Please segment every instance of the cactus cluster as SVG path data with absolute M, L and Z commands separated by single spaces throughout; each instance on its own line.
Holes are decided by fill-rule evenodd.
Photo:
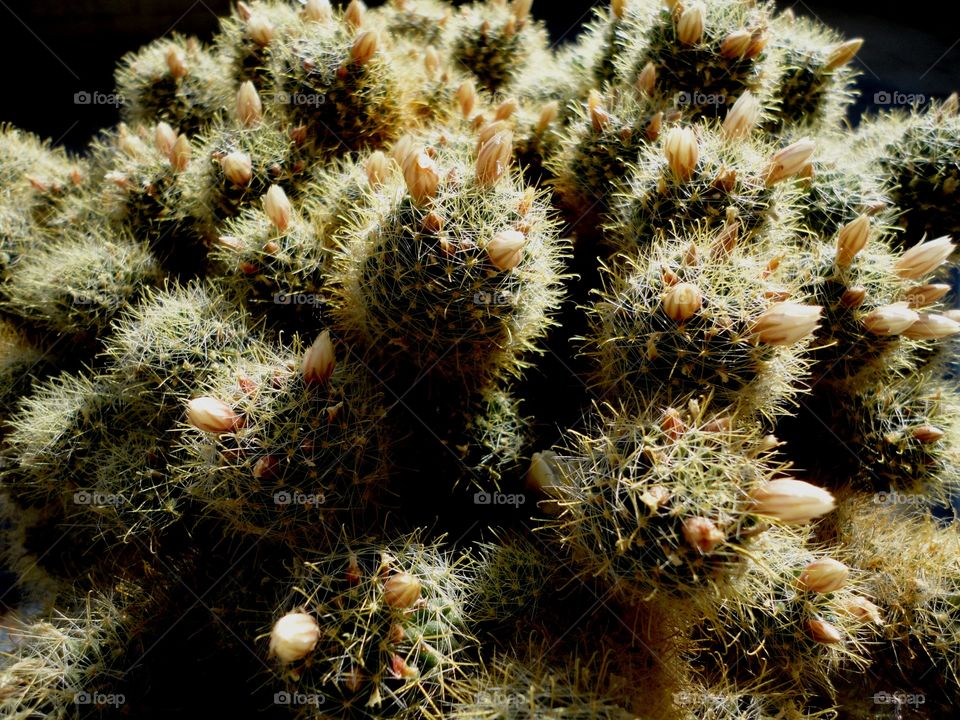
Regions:
M 123 57 L 115 78 L 120 116 L 75 156 L 15 127 L 0 127 L 0 714 L 14 718 L 223 716 L 270 708 L 270 717 L 389 719 L 875 720 L 891 709 L 938 720 L 960 703 L 960 542 L 949 509 L 960 490 L 960 395 L 948 375 L 960 331 L 953 287 L 960 126 L 956 96 L 846 124 L 861 42 L 761 0 L 611 0 L 572 41 L 553 48 L 530 0 L 393 0 L 368 9 L 361 0 L 238 1 L 208 43 L 171 34 Z

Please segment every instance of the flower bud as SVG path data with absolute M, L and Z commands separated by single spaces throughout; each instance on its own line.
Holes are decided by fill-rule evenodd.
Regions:
M 170 75 L 175 79 L 179 79 L 187 75 L 188 71 L 186 63 L 186 58 L 180 49 L 175 47 L 170 47 L 165 54 L 165 59 Z
M 706 12 L 705 8 L 701 3 L 697 2 L 688 7 L 683 10 L 677 23 L 677 38 L 682 45 L 690 46 L 699 43 L 703 37 L 705 26 Z
M 899 335 L 912 325 L 919 320 L 919 314 L 909 308 L 906 302 L 899 302 L 876 308 L 864 317 L 862 321 L 866 329 L 874 335 Z
M 271 656 L 276 656 L 283 664 L 289 664 L 303 659 L 314 650 L 320 638 L 320 629 L 315 619 L 309 614 L 302 612 L 292 612 L 283 616 L 275 623 L 271 632 L 269 651 Z
M 895 266 L 895 270 L 901 278 L 915 280 L 920 279 L 934 271 L 950 256 L 955 249 L 955 245 L 947 235 L 932 240 L 919 243 L 903 253 Z
M 614 19 L 618 20 L 622 20 L 625 14 L 627 3 L 628 0 L 611 0 L 611 14 Z
M 476 171 L 477 178 L 480 184 L 486 186 L 492 186 L 499 180 L 508 169 L 513 150 L 513 134 L 509 131 L 498 133 L 483 144 L 477 154 Z
M 940 283 L 929 283 L 912 288 L 906 292 L 906 297 L 908 304 L 911 308 L 921 308 L 932 304 L 938 301 L 947 295 L 951 289 L 951 285 Z
M 433 46 L 428 46 L 424 52 L 424 68 L 429 78 L 434 78 L 440 69 L 441 63 L 441 59 L 439 54 Z
M 379 36 L 377 32 L 373 31 L 365 31 L 357 36 L 353 44 L 351 51 L 351 61 L 358 65 L 364 65 L 369 62 L 376 52 L 379 44 Z
M 855 308 L 861 306 L 865 300 L 867 295 L 867 289 L 861 286 L 854 286 L 847 289 L 842 295 L 840 301 L 842 305 L 848 308 Z
M 664 296 L 662 303 L 663 310 L 668 317 L 677 322 L 683 322 L 694 316 L 700 309 L 702 305 L 702 294 L 697 286 L 690 283 L 680 283 L 672 287 Z
M 302 13 L 305 21 L 324 23 L 329 22 L 333 16 L 333 12 L 329 0 L 306 0 Z
M 254 15 L 249 18 L 246 25 L 247 34 L 255 43 L 261 47 L 265 47 L 270 44 L 275 34 L 274 26 L 264 17 L 260 15 Z
M 365 4 L 359 0 L 351 0 L 344 13 L 344 20 L 351 28 L 356 29 L 362 26 L 366 10 Z
M 762 108 L 758 99 L 748 90 L 739 97 L 728 112 L 723 124 L 723 130 L 726 137 L 730 139 L 745 137 L 751 133 L 760 119 Z
M 652 62 L 647 62 L 637 77 L 635 84 L 637 90 L 647 95 L 651 95 L 655 89 L 657 76 L 656 67 Z
M 263 114 L 262 104 L 261 99 L 254 85 L 251 81 L 245 81 L 241 85 L 237 95 L 236 108 L 238 120 L 245 126 L 249 128 L 255 126 L 261 121 Z
M 943 438 L 946 433 L 940 428 L 929 424 L 917 427 L 911 433 L 913 438 L 924 444 L 932 444 L 937 442 Z
M 880 625 L 884 624 L 879 609 L 874 603 L 861 596 L 854 595 L 848 598 L 844 598 L 840 603 L 840 608 L 849 615 L 856 618 L 862 622 L 868 622 Z
M 423 206 L 435 196 L 440 182 L 440 175 L 434 161 L 423 148 L 409 152 L 403 162 L 403 169 L 405 181 L 414 203 L 419 206 Z
M 960 330 L 960 324 L 945 315 L 921 313 L 916 321 L 903 331 L 903 336 L 914 340 L 939 340 L 957 334 Z
M 868 215 L 862 214 L 854 220 L 843 226 L 838 234 L 836 260 L 836 264 L 841 267 L 849 266 L 858 253 L 862 251 L 869 239 L 870 229 L 870 219 Z
M 850 572 L 849 568 L 844 564 L 831 558 L 822 558 L 808 564 L 802 572 L 798 580 L 798 584 L 801 589 L 822 594 L 834 592 L 845 586 L 848 580 Z
M 169 160 L 172 166 L 176 171 L 181 172 L 185 170 L 189 163 L 191 156 L 191 146 L 187 137 L 185 134 L 181 134 L 177 139 L 175 144 L 169 156 Z
M 278 231 L 285 232 L 289 226 L 293 212 L 291 204 L 283 189 L 277 185 L 271 185 L 263 199 L 263 206 L 266 214 Z
M 542 108 L 535 130 L 538 135 L 543 134 L 554 120 L 558 117 L 559 111 L 559 102 L 554 100 L 545 104 Z
M 456 92 L 456 97 L 461 110 L 462 115 L 465 119 L 471 115 L 475 107 L 477 99 L 477 95 L 474 83 L 471 81 L 464 81 L 458 88 Z
M 245 186 L 251 181 L 253 173 L 252 170 L 252 161 L 250 155 L 244 152 L 235 151 L 225 156 L 221 159 L 221 165 L 228 180 L 238 186 Z
M 770 517 L 787 524 L 804 524 L 833 510 L 836 504 L 831 493 L 824 489 L 800 480 L 783 478 L 770 481 L 750 492 L 751 503 L 749 507 L 751 512 Z
M 400 572 L 390 576 L 384 584 L 383 589 L 384 602 L 391 607 L 397 609 L 404 609 L 412 607 L 421 596 L 422 586 L 418 578 L 409 573 Z
M 302 365 L 302 370 L 305 382 L 309 384 L 325 384 L 333 374 L 336 363 L 334 347 L 328 330 L 324 330 L 318 337 L 304 355 Z
M 513 15 L 517 22 L 521 24 L 527 20 L 529 16 L 533 1 L 534 0 L 513 0 L 512 11 Z
M 503 101 L 495 108 L 494 115 L 494 120 L 508 120 L 519 108 L 519 104 L 515 98 L 508 98 Z
M 694 517 L 683 520 L 682 532 L 686 541 L 690 546 L 704 554 L 710 553 L 725 540 L 725 536 L 710 519 L 702 517 Z
M 187 421 L 195 427 L 203 431 L 216 434 L 230 432 L 243 426 L 243 419 L 227 404 L 215 398 L 208 396 L 191 399 L 187 406 Z
M 595 132 L 601 132 L 607 128 L 611 121 L 610 115 L 603 106 L 602 98 L 599 92 L 595 89 L 591 89 L 588 96 L 588 110 L 591 120 L 592 127 Z
M 865 41 L 861 38 L 856 38 L 841 43 L 833 48 L 830 52 L 824 65 L 824 69 L 829 70 L 834 70 L 850 62 L 856 55 Z
M 382 151 L 374 151 L 366 161 L 365 168 L 369 184 L 373 187 L 377 187 L 383 184 L 390 171 L 390 161 Z
M 840 630 L 832 624 L 822 620 L 816 619 L 811 619 L 806 622 L 807 631 L 810 637 L 815 641 L 822 644 L 834 644 L 842 642 L 843 636 Z
M 791 345 L 801 340 L 811 334 L 817 329 L 822 307 L 786 301 L 775 303 L 758 318 L 754 324 L 753 331 L 760 342 L 773 345 Z
M 814 142 L 808 139 L 804 138 L 782 149 L 773 155 L 769 163 L 766 178 L 766 186 L 771 186 L 788 178 L 802 171 L 808 163 L 815 150 L 816 146 Z
M 720 53 L 724 58 L 731 59 L 739 59 L 744 57 L 750 47 L 752 40 L 752 33 L 744 28 L 730 33 L 724 38 L 720 45 Z
M 490 261 L 495 267 L 502 271 L 509 271 L 518 265 L 522 257 L 522 252 L 527 240 L 524 234 L 516 230 L 505 230 L 497 234 L 487 245 L 486 251 Z
M 156 126 L 154 137 L 155 146 L 162 155 L 169 158 L 177 141 L 177 135 L 171 126 L 165 122 L 159 122 Z
M 695 170 L 699 157 L 699 149 L 696 137 L 691 127 L 674 127 L 667 134 L 664 140 L 664 154 L 675 177 L 681 181 L 688 181 Z

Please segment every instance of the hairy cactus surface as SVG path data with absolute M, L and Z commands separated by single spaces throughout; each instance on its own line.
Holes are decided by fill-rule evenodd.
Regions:
M 545 0 L 237 0 L 204 41 L 173 29 L 120 59 L 115 72 L 117 118 L 76 152 L 0 123 L 0 716 L 23 719 L 291 716 L 300 720 L 943 720 L 960 704 L 960 450 L 956 241 L 960 126 L 957 95 L 854 118 L 862 43 L 773 0 L 605 0 L 583 10 L 583 31 L 550 38 Z M 79 92 L 74 105 L 104 104 Z

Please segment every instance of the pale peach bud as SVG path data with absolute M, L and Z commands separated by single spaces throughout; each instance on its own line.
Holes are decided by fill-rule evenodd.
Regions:
M 659 420 L 660 427 L 667 436 L 674 440 L 678 439 L 688 430 L 687 426 L 678 410 L 669 406 L 663 412 Z
M 165 54 L 165 59 L 170 75 L 175 79 L 179 79 L 187 75 L 188 69 L 186 63 L 186 59 L 182 51 L 176 47 L 170 47 Z
M 760 119 L 762 107 L 760 101 L 748 90 L 739 97 L 728 112 L 723 124 L 723 128 L 725 136 L 732 139 L 739 138 L 749 135 L 755 127 Z
M 702 306 L 702 295 L 700 289 L 692 283 L 681 283 L 672 287 L 663 297 L 662 306 L 665 313 L 669 318 L 677 322 L 683 322 L 696 314 Z
M 108 182 L 112 183 L 122 190 L 127 190 L 130 186 L 130 180 L 127 174 L 119 171 L 110 171 L 104 174 L 104 179 Z M 41 185 L 39 181 L 33 178 L 30 178 L 31 185 L 40 192 L 45 192 L 48 186 Z
M 680 43 L 688 46 L 697 44 L 702 40 L 705 28 L 706 12 L 705 8 L 701 3 L 697 2 L 686 8 L 681 13 L 677 25 L 677 37 Z
M 422 206 L 435 196 L 440 182 L 440 176 L 435 162 L 424 149 L 414 150 L 407 155 L 403 164 L 403 169 L 406 185 L 415 204 Z
M 407 158 L 414 150 L 420 149 L 412 135 L 404 135 L 395 142 L 389 151 L 389 155 L 396 163 L 401 168 L 403 168 Z
M 611 0 L 611 14 L 614 19 L 618 20 L 622 20 L 625 14 L 627 4 L 628 0 Z
M 377 32 L 373 31 L 365 31 L 357 36 L 353 44 L 351 52 L 351 61 L 358 65 L 364 65 L 368 63 L 377 51 L 379 43 L 379 36 Z
M 242 252 L 245 248 L 244 243 L 237 236 L 221 235 L 215 240 L 216 244 L 225 249 L 236 252 Z
M 667 134 L 664 140 L 664 154 L 675 177 L 682 181 L 689 180 L 695 170 L 699 157 L 699 147 L 693 129 L 688 127 L 673 127 Z
M 664 115 L 663 111 L 658 111 L 650 120 L 645 129 L 645 134 L 648 140 L 652 142 L 656 140 L 659 136 L 661 131 Z
M 164 156 L 169 157 L 173 150 L 177 139 L 176 133 L 168 123 L 164 122 L 159 122 L 156 126 L 154 136 L 155 145 L 158 151 Z
M 253 174 L 251 157 L 248 153 L 236 151 L 223 157 L 220 162 L 225 175 L 229 181 L 238 186 L 245 186 L 251 181 Z
M 439 55 L 433 46 L 428 46 L 424 52 L 424 67 L 428 77 L 432 78 L 435 77 L 439 70 L 441 65 L 441 60 Z
M 302 612 L 292 612 L 283 616 L 275 623 L 271 632 L 269 649 L 270 655 L 278 658 L 282 663 L 287 664 L 293 663 L 303 659 L 314 650 L 320 638 L 320 629 L 318 623 L 310 614 Z
M 812 334 L 817 329 L 822 307 L 807 305 L 789 301 L 773 303 L 755 322 L 753 331 L 760 342 L 773 345 L 791 345 Z
M 960 97 L 957 92 L 953 92 L 948 97 L 940 106 L 936 112 L 936 117 L 938 122 L 942 122 L 951 117 L 957 116 L 960 111 Z
M 595 89 L 591 89 L 588 96 L 588 110 L 591 120 L 592 126 L 595 132 L 601 132 L 607 128 L 611 121 L 610 115 L 603 106 L 602 98 L 599 92 Z
M 635 84 L 637 90 L 646 95 L 651 95 L 655 89 L 657 76 L 656 67 L 652 62 L 647 62 L 637 77 Z
M 816 146 L 812 140 L 804 138 L 782 149 L 773 155 L 769 163 L 766 178 L 766 185 L 771 186 L 788 178 L 802 171 L 808 163 L 815 150 Z
M 921 308 L 932 304 L 938 301 L 948 294 L 952 287 L 949 284 L 937 283 L 929 283 L 909 289 L 906 293 L 908 304 L 911 308 Z
M 495 120 L 508 120 L 519 108 L 519 104 L 517 100 L 513 98 L 508 98 L 503 101 L 495 108 L 494 115 Z
M 456 92 L 456 98 L 460 108 L 462 116 L 466 118 L 472 114 L 476 105 L 477 95 L 474 83 L 471 81 L 464 81 L 458 88 Z
M 752 59 L 757 57 L 765 48 L 768 42 L 766 37 L 763 32 L 762 28 L 756 28 L 751 35 L 751 42 L 746 52 L 745 57 Z
M 499 133 L 509 131 L 511 127 L 509 123 L 504 120 L 494 120 L 481 128 L 478 134 L 478 141 L 475 149 L 477 153 L 483 145 L 485 143 Z
M 325 23 L 330 21 L 333 16 L 333 11 L 329 0 L 307 0 L 302 11 L 303 18 L 308 21 L 313 22 Z
M 960 330 L 960 324 L 945 315 L 921 313 L 917 321 L 912 324 L 902 333 L 904 337 L 917 340 L 939 340 L 957 334 Z
M 187 407 L 187 419 L 190 424 L 203 431 L 211 433 L 226 433 L 243 426 L 243 418 L 235 412 L 232 407 L 220 400 L 209 396 L 202 396 L 189 401 Z
M 865 301 L 867 294 L 867 289 L 861 286 L 853 286 L 846 290 L 841 297 L 840 301 L 845 307 L 852 308 L 859 307 Z
M 476 176 L 481 185 L 488 186 L 494 185 L 508 170 L 513 150 L 513 135 L 511 131 L 498 133 L 483 144 L 477 156 L 476 169 Z
M 728 59 L 738 59 L 745 56 L 751 44 L 753 38 L 750 30 L 742 29 L 730 33 L 722 40 L 720 47 L 720 55 Z
M 302 363 L 302 371 L 305 381 L 309 384 L 325 384 L 333 374 L 336 364 L 335 352 L 329 331 L 325 330 L 317 338 L 304 355 Z
M 554 467 L 554 462 L 556 455 L 553 451 L 543 451 L 534 453 L 531 457 L 531 462 L 527 473 L 526 486 L 539 493 L 546 494 L 558 485 L 558 481 Z
M 188 166 L 191 156 L 191 146 L 187 137 L 185 134 L 181 134 L 177 139 L 169 156 L 169 160 L 172 166 L 176 171 L 181 172 Z
M 117 144 L 120 150 L 130 157 L 135 158 L 142 157 L 148 153 L 147 145 L 137 136 L 130 133 L 129 129 L 126 125 L 121 123 L 118 130 Z
M 257 460 L 252 470 L 252 474 L 254 478 L 259 480 L 273 477 L 279 463 L 278 459 L 271 455 L 264 455 Z
M 844 598 L 840 603 L 840 608 L 848 614 L 862 622 L 867 622 L 882 625 L 883 621 L 878 607 L 874 603 L 861 596 L 855 595 L 848 598 Z
M 400 572 L 392 575 L 385 581 L 383 588 L 383 595 L 385 603 L 394 609 L 404 609 L 412 607 L 421 596 L 422 586 L 418 578 L 408 572 Z
M 558 101 L 552 101 L 547 103 L 543 106 L 535 128 L 536 134 L 543 134 L 554 120 L 558 117 L 559 111 L 559 105 Z
M 807 564 L 798 579 L 798 584 L 801 589 L 818 593 L 830 593 L 838 590 L 845 586 L 849 578 L 850 570 L 845 564 L 831 558 L 823 558 Z
M 862 321 L 866 329 L 874 335 L 899 335 L 905 331 L 912 325 L 919 320 L 919 314 L 909 308 L 907 302 L 899 302 L 878 307 L 863 317 Z
M 870 219 L 868 215 L 862 214 L 854 220 L 844 225 L 838 234 L 836 258 L 836 264 L 841 267 L 849 266 L 857 254 L 861 252 L 868 242 L 870 233 Z
M 710 553 L 725 540 L 725 535 L 710 519 L 702 517 L 694 517 L 683 520 L 682 532 L 686 541 L 690 546 L 704 554 Z
M 237 94 L 236 105 L 237 116 L 239 120 L 244 126 L 249 128 L 258 124 L 261 120 L 263 116 L 263 111 L 261 99 L 254 85 L 251 81 L 245 81 L 241 85 Z
M 360 0 L 351 0 L 344 13 L 344 20 L 352 28 L 357 29 L 363 25 L 366 9 L 365 4 Z
M 253 12 L 249 5 L 243 0 L 239 0 L 236 4 L 236 8 L 237 12 L 241 19 L 245 22 L 249 20 L 252 16 Z
M 268 46 L 274 38 L 275 32 L 275 28 L 266 18 L 261 15 L 255 14 L 249 18 L 246 25 L 247 35 L 258 45 L 262 47 Z
M 498 233 L 487 245 L 486 251 L 490 261 L 495 267 L 502 271 L 508 271 L 516 267 L 522 258 L 522 253 L 527 241 L 526 235 L 516 230 L 505 230 Z
M 263 202 L 264 212 L 280 233 L 286 231 L 289 226 L 292 217 L 293 211 L 291 204 L 284 190 L 279 185 L 271 185 L 263 198 Z
M 937 442 L 943 438 L 945 433 L 942 429 L 932 425 L 923 425 L 914 429 L 911 434 L 917 440 L 923 444 L 932 444 Z
M 823 644 L 834 644 L 842 642 L 843 636 L 840 630 L 834 625 L 828 622 L 817 619 L 809 619 L 806 623 L 807 632 L 814 641 Z
M 751 512 L 770 517 L 786 524 L 804 524 L 833 510 L 835 506 L 835 501 L 831 493 L 824 489 L 803 481 L 787 478 L 783 478 L 770 481 L 750 492 L 751 503 L 749 507 Z
M 831 50 L 824 65 L 824 69 L 829 70 L 834 70 L 850 62 L 856 55 L 865 41 L 861 38 L 855 38 L 839 44 Z
M 390 161 L 382 151 L 375 151 L 367 160 L 365 164 L 365 168 L 369 184 L 373 187 L 377 187 L 383 184 L 390 172 Z
M 895 265 L 896 272 L 902 278 L 916 280 L 928 275 L 940 266 L 954 251 L 955 245 L 949 236 L 943 236 L 932 240 L 919 243 L 905 252 Z

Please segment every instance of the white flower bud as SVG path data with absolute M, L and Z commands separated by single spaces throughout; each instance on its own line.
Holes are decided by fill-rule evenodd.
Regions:
M 237 94 L 236 105 L 237 116 L 241 124 L 249 128 L 255 126 L 261 121 L 263 114 L 262 104 L 261 99 L 254 85 L 251 81 L 245 81 L 241 85 Z
M 487 244 L 486 251 L 491 263 L 501 271 L 508 271 L 516 267 L 522 258 L 522 252 L 528 240 L 524 234 L 516 230 L 506 230 L 499 233 Z
M 403 162 L 403 171 L 406 184 L 415 205 L 422 206 L 435 196 L 440 182 L 440 176 L 435 162 L 424 150 L 420 149 L 409 152 Z
M 931 273 L 950 257 L 956 246 L 947 235 L 932 240 L 919 243 L 903 253 L 895 266 L 895 270 L 900 277 L 905 279 L 918 280 Z
M 753 331 L 760 342 L 773 345 L 792 345 L 813 333 L 818 326 L 822 308 L 788 301 L 775 303 L 758 318 L 753 327 Z
M 831 493 L 824 489 L 799 480 L 783 478 L 770 481 L 750 492 L 751 503 L 749 507 L 751 512 L 770 517 L 787 524 L 804 524 L 833 510 L 836 504 Z
M 383 595 L 385 603 L 394 609 L 404 609 L 412 607 L 421 596 L 422 586 L 418 578 L 409 573 L 399 572 L 390 576 L 384 584 Z
M 187 421 L 195 427 L 205 432 L 218 434 L 232 431 L 243 426 L 243 419 L 228 405 L 222 401 L 209 396 L 204 396 L 189 400 L 187 407 Z
M 902 332 L 904 337 L 917 340 L 939 340 L 957 334 L 960 330 L 960 324 L 950 318 L 943 315 L 921 313 L 915 322 Z
M 284 190 L 279 185 L 271 185 L 263 198 L 263 206 L 266 214 L 278 231 L 285 232 L 288 228 L 292 217 L 293 211 L 291 204 Z
M 732 139 L 744 137 L 750 134 L 757 124 L 760 118 L 762 109 L 760 101 L 748 90 L 739 97 L 728 112 L 723 124 L 723 130 L 726 137 Z
M 802 171 L 807 165 L 816 148 L 815 142 L 804 138 L 782 149 L 773 155 L 769 164 L 766 177 L 766 185 L 771 186 L 788 178 Z
M 874 335 L 900 335 L 912 325 L 919 320 L 919 314 L 909 308 L 907 302 L 899 302 L 878 307 L 863 317 L 862 321 L 866 329 Z
M 849 579 L 850 569 L 844 564 L 831 558 L 823 558 L 807 564 L 798 579 L 798 584 L 801 589 L 818 593 L 831 593 L 844 587 Z
M 320 629 L 315 619 L 309 614 L 302 612 L 292 612 L 283 616 L 275 623 L 270 636 L 269 654 L 278 658 L 283 664 L 289 664 L 303 659 L 314 650 L 320 638 Z
M 841 267 L 849 266 L 857 254 L 861 252 L 868 242 L 870 233 L 870 219 L 868 215 L 862 214 L 842 227 L 838 235 L 836 259 L 836 264 Z
M 357 36 L 353 44 L 351 52 L 351 60 L 358 65 L 365 65 L 370 61 L 376 52 L 379 44 L 379 36 L 377 32 L 373 31 L 365 31 Z
M 696 285 L 689 283 L 680 283 L 671 287 L 663 297 L 662 306 L 665 313 L 668 317 L 677 322 L 683 322 L 694 316 L 702 306 L 702 293 Z
M 476 175 L 480 184 L 486 186 L 493 186 L 506 172 L 509 167 L 513 149 L 512 143 L 513 139 L 513 132 L 505 131 L 497 134 L 482 144 L 477 155 L 476 168 Z
M 699 147 L 693 129 L 688 127 L 672 127 L 666 136 L 663 147 L 665 156 L 674 175 L 678 180 L 687 181 L 693 174 L 699 159 Z
M 177 135 L 171 126 L 165 122 L 159 122 L 156 126 L 154 137 L 155 145 L 158 151 L 164 156 L 169 158 L 176 143 Z
M 309 384 L 325 384 L 333 374 L 336 364 L 335 352 L 329 331 L 325 330 L 318 337 L 304 355 L 302 365 L 302 370 L 305 381 Z
M 698 2 L 691 5 L 683 10 L 677 23 L 677 38 L 681 44 L 689 46 L 699 43 L 702 39 L 704 34 L 706 15 L 706 10 L 703 4 Z
M 236 151 L 224 156 L 221 160 L 221 165 L 228 180 L 238 186 L 246 186 L 251 180 L 253 175 L 251 158 L 249 154 L 244 152 Z

